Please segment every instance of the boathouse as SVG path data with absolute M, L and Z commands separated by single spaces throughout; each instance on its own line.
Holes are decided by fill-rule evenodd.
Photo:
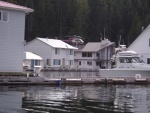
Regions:
M 150 64 L 150 36 L 149 38 L 150 34 L 150 25 L 134 40 L 136 41 L 132 41 L 134 42 L 126 49 L 129 50 L 137 52 L 142 59 L 143 60 L 147 63 Z
M 6 2 L 0 1 L 0 41 L 1 39 L 0 44 L 0 72 L 23 72 L 23 65 L 22 67 L 23 61 L 23 53 L 24 41 L 25 23 L 25 15 L 33 11 L 32 9 L 21 6 Z

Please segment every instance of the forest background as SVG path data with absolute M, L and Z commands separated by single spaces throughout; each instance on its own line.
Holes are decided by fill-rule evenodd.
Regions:
M 106 38 L 113 42 L 119 43 L 118 42 L 120 36 L 122 40 L 120 44 L 126 44 L 127 46 L 131 44 L 137 37 L 142 31 L 145 28 L 149 25 L 150 21 L 150 0 L 1 0 L 4 1 L 9 2 L 28 7 L 34 9 L 34 12 L 27 15 L 26 18 L 25 40 L 28 41 L 32 40 L 37 37 L 40 37 L 47 38 L 45 37 L 62 39 L 67 38 L 67 36 L 77 35 L 83 37 L 86 42 L 98 42 L 102 38 Z

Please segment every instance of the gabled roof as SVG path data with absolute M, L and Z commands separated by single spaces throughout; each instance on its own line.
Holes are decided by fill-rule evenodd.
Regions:
M 18 5 L 6 2 L 2 1 L 0 1 L 0 8 L 9 9 L 13 10 L 24 11 L 26 13 L 33 12 L 34 10 L 30 8 L 25 7 Z
M 77 48 L 72 46 L 60 40 L 56 39 L 40 38 L 36 38 L 39 40 L 47 44 L 52 47 L 57 48 L 71 49 L 79 49 Z
M 137 37 L 127 49 L 128 50 L 132 50 L 138 53 L 150 53 L 150 25 L 148 25 L 148 27 Z
M 115 43 L 113 42 L 109 42 L 108 44 L 104 44 L 101 42 L 91 42 L 87 43 L 83 49 L 80 51 L 89 52 L 96 52 L 100 50 L 113 44 Z
M 90 51 L 95 52 L 99 50 L 100 50 L 101 46 L 101 42 L 88 42 L 82 50 L 83 51 Z
M 32 59 L 37 60 L 41 60 L 43 59 L 39 56 L 31 52 L 24 52 L 23 56 L 25 60 L 26 59 Z

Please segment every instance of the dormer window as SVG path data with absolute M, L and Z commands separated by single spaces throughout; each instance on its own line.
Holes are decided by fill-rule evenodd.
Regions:
M 9 16 L 9 13 L 5 11 L 0 11 L 0 21 L 4 22 L 8 22 L 9 18 L 8 20 Z

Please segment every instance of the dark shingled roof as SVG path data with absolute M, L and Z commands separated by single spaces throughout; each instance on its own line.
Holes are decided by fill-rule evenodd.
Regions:
M 80 51 L 89 52 L 96 52 L 100 50 L 113 44 L 114 44 L 114 42 L 110 42 L 106 44 L 104 44 L 100 42 L 91 42 L 87 43 L 83 49 Z

